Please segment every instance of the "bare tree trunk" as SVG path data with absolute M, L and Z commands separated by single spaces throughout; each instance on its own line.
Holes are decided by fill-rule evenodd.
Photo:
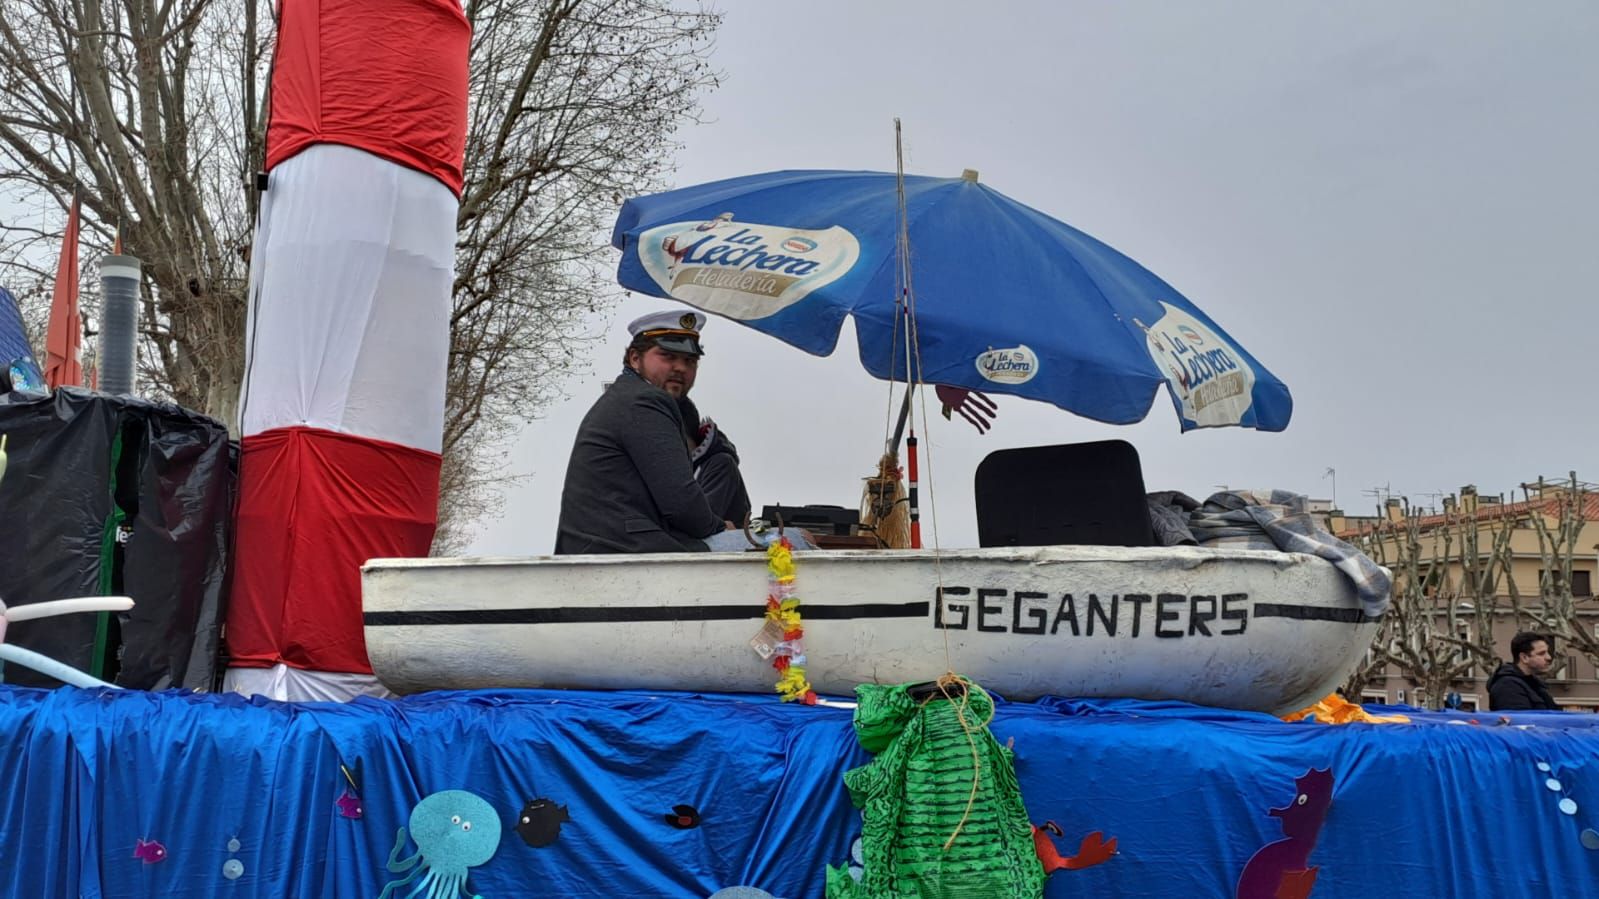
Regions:
M 1536 629 L 1551 636 L 1555 640 L 1556 665 L 1551 672 L 1561 671 L 1567 653 L 1576 652 L 1599 666 L 1599 637 L 1580 614 L 1593 602 L 1592 597 L 1576 598 L 1572 588 L 1572 567 L 1579 549 L 1578 540 L 1587 523 L 1586 510 L 1587 491 L 1574 472 L 1570 472 L 1568 483 L 1558 488 L 1546 485 L 1542 478 L 1537 482 L 1538 498 L 1549 500 L 1544 508 L 1529 517 L 1538 534 L 1541 571 L 1538 607 L 1527 614 Z

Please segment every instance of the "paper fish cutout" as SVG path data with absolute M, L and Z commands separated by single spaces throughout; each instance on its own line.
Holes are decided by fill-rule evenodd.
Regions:
M 546 798 L 537 798 L 528 802 L 522 810 L 515 830 L 530 847 L 539 848 L 552 844 L 559 836 L 562 823 L 567 822 L 571 820 L 566 806 L 559 805 Z
M 1117 839 L 1104 840 L 1102 831 L 1094 831 L 1083 838 L 1075 855 L 1068 857 L 1061 856 L 1049 835 L 1061 836 L 1064 832 L 1052 821 L 1047 821 L 1044 825 L 1032 828 L 1035 851 L 1047 875 L 1061 869 L 1076 870 L 1091 867 L 1105 862 L 1117 853 Z
M 672 807 L 672 812 L 664 816 L 666 823 L 678 829 L 690 829 L 699 825 L 701 819 L 700 814 L 693 806 L 680 804 Z
M 360 819 L 363 814 L 363 808 L 359 797 L 347 788 L 335 802 L 340 816 L 347 819 Z
M 160 842 L 152 840 L 148 841 L 137 838 L 135 850 L 133 854 L 135 858 L 139 858 L 147 864 L 153 864 L 163 861 L 167 856 L 167 850 Z
M 1330 769 L 1311 769 L 1295 780 L 1295 797 L 1286 807 L 1269 809 L 1269 814 L 1280 819 L 1285 838 L 1263 846 L 1247 863 L 1236 886 L 1235 899 L 1304 899 L 1314 882 L 1317 869 L 1308 865 L 1308 859 L 1314 847 L 1332 800 L 1334 781 Z

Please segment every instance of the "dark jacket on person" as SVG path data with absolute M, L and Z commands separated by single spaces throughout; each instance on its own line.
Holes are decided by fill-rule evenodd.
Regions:
M 695 477 L 686 446 L 682 419 L 673 397 L 627 368 L 593 406 L 578 429 L 565 478 L 555 551 L 559 554 L 706 551 L 703 539 L 724 529 L 723 520 L 713 512 Z
M 699 426 L 695 449 L 690 453 L 696 479 L 705 493 L 713 511 L 725 520 L 740 525 L 744 524 L 751 510 L 751 503 L 739 466 L 739 459 L 736 448 L 727 437 L 724 431 L 711 420 L 707 419 Z
M 1489 708 L 1493 711 L 1526 710 L 1560 710 L 1541 678 L 1525 674 L 1513 663 L 1503 663 L 1491 676 L 1488 682 Z

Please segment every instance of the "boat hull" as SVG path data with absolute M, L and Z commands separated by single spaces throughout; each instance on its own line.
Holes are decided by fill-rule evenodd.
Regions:
M 1306 706 L 1337 688 L 1368 648 L 1378 623 L 1364 614 L 1347 579 L 1326 561 L 1302 554 L 1199 548 L 1045 547 L 942 551 L 822 551 L 795 554 L 809 679 L 821 694 L 849 694 L 857 684 L 930 680 L 952 669 L 1011 699 L 1025 700 L 1044 695 L 1170 699 L 1223 707 L 1282 712 Z M 395 692 L 506 687 L 766 692 L 776 675 L 749 643 L 761 626 L 768 578 L 762 554 L 699 554 L 478 559 L 373 560 L 362 569 L 365 636 L 373 671 Z

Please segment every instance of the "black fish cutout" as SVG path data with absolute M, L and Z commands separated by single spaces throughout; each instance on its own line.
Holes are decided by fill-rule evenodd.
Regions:
M 566 807 L 546 798 L 536 798 L 525 805 L 521 812 L 515 829 L 529 846 L 539 848 L 552 844 L 559 836 L 562 823 L 571 821 Z
M 692 806 L 682 804 L 673 806 L 672 813 L 664 816 L 666 823 L 678 829 L 688 829 L 698 826 L 700 822 L 700 813 Z

